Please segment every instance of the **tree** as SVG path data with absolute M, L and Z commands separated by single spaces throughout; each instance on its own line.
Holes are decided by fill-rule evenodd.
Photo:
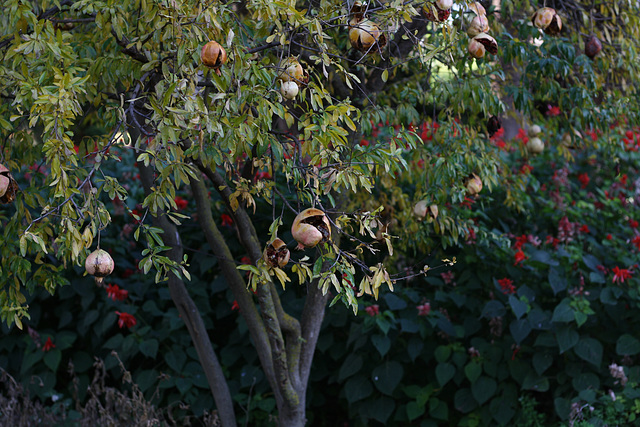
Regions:
M 132 147 L 146 192 L 136 238 L 143 236 L 148 247 L 139 266 L 145 273 L 155 269 L 157 283 L 165 282 L 197 349 L 224 426 L 235 424 L 234 410 L 220 363 L 185 283 L 189 278 L 189 260 L 179 239 L 184 216 L 176 211 L 175 190 L 188 185 L 196 203 L 198 224 L 238 305 L 276 398 L 281 425 L 304 425 L 305 393 L 318 333 L 330 294 L 357 311 L 359 296 L 376 295 L 384 284 L 392 288 L 396 277 L 387 272 L 393 251 L 391 232 L 405 236 L 400 249 L 445 247 L 468 235 L 472 220 L 458 205 L 471 197 L 468 184 L 475 174 L 487 188 L 504 187 L 507 205 L 522 207 L 523 179 L 513 173 L 485 134 L 485 120 L 506 110 L 509 102 L 522 114 L 540 117 L 535 107 L 553 105 L 569 114 L 556 139 L 569 132 L 569 142 L 558 151 L 569 156 L 573 131 L 602 127 L 609 118 L 637 112 L 637 100 L 619 101 L 637 74 L 637 65 L 623 56 L 636 53 L 637 6 L 620 3 L 620 14 L 602 6 L 599 12 L 573 1 L 560 10 L 576 21 L 587 12 L 594 20 L 593 31 L 611 35 L 609 20 L 625 18 L 615 27 L 623 50 L 604 45 L 612 68 L 599 70 L 572 45 L 580 39 L 576 26 L 556 39 L 529 25 L 530 2 L 503 2 L 500 13 L 490 7 L 488 15 L 504 66 L 489 55 L 476 61 L 467 54 L 468 37 L 460 32 L 474 15 L 461 1 L 453 10 L 454 21 L 434 22 L 426 18 L 439 13 L 431 3 L 346 4 L 338 2 L 278 3 L 259 1 L 245 3 L 159 2 L 24 2 L 6 0 L 0 49 L 3 53 L 0 124 L 4 138 L 1 162 L 13 173 L 43 160 L 47 179 L 20 182 L 16 200 L 3 210 L 2 261 L 0 269 L 2 320 L 19 326 L 28 314 L 23 293 L 41 285 L 51 292 L 65 284 L 63 269 L 82 263 L 110 222 L 108 200 L 128 198 L 124 184 L 108 174 L 106 165 L 119 160 L 109 149 L 123 143 Z M 263 254 L 269 243 L 287 231 L 294 215 L 309 207 L 319 208 L 330 217 L 331 233 L 312 251 L 294 255 L 291 270 L 268 264 Z M 217 228 L 211 206 L 218 199 L 232 218 L 240 242 L 251 263 L 242 267 Z M 306 288 L 306 303 L 299 320 L 284 311 L 276 289 L 292 279 Z M 422 199 L 440 206 L 440 214 L 423 223 L 410 222 L 411 206 Z M 409 168 L 414 178 L 412 193 L 394 187 L 393 176 Z M 294 80 L 300 92 L 289 101 L 279 90 L 286 80 Z M 410 125 L 427 116 L 437 120 L 439 130 L 417 129 Z M 386 136 L 370 144 L 362 137 L 376 131 Z M 267 213 L 272 205 L 270 221 L 255 215 L 256 205 Z M 526 85 L 509 84 L 512 77 L 521 76 Z M 425 274 L 429 270 L 420 264 L 411 274 Z M 212 39 L 219 44 L 206 51 L 201 48 Z M 210 69 L 202 64 L 201 54 L 211 59 Z M 511 67 L 501 88 L 502 68 Z M 405 235 L 396 224 L 410 224 Z M 530 41 L 539 37 L 545 42 L 540 46 Z M 482 238 L 491 230 L 478 230 Z M 430 134 L 435 142 L 424 144 Z

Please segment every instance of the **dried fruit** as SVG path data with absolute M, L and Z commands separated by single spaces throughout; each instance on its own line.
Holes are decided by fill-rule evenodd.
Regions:
M 435 2 L 427 2 L 423 8 L 423 12 L 427 20 L 437 22 L 442 22 L 448 19 L 450 15 L 450 10 L 452 6 L 453 2 L 452 0 L 438 0 Z
M 474 173 L 466 178 L 465 186 L 467 190 L 467 194 L 470 196 L 473 196 L 479 193 L 483 189 L 483 184 L 480 178 Z
M 331 230 L 329 221 L 324 212 L 318 209 L 313 208 L 309 208 L 298 214 L 294 220 L 292 227 L 292 234 L 294 238 L 299 244 L 297 249 L 311 248 L 322 242 L 328 241 L 331 236 Z
M 526 145 L 529 152 L 533 154 L 538 154 L 542 153 L 545 147 L 544 142 L 538 137 L 533 136 L 535 137 L 530 138 Z
M 415 204 L 413 211 L 415 215 L 422 219 L 429 215 L 432 219 L 436 219 L 438 215 L 438 206 L 434 204 L 428 205 L 428 200 L 422 200 Z
M 484 16 L 475 16 L 467 28 L 467 35 L 470 37 L 475 37 L 481 33 L 485 33 L 489 30 L 489 26 L 488 19 Z
M 271 267 L 278 267 L 282 268 L 287 264 L 290 258 L 290 252 L 285 243 L 285 242 L 278 238 L 277 238 L 267 245 L 263 254 L 263 258 L 266 263 Z
M 481 3 L 477 2 L 475 2 L 469 5 L 469 9 L 473 11 L 476 15 L 481 16 L 486 16 L 486 11 L 484 7 Z
M 0 204 L 7 204 L 13 202 L 15 199 L 16 194 L 19 189 L 17 183 L 10 173 L 8 168 L 1 164 L 0 165 Z
M 215 69 L 218 74 L 220 74 L 219 69 L 221 66 L 227 62 L 227 54 L 224 48 L 220 44 L 215 41 L 210 41 L 204 45 L 201 51 L 201 62 L 207 67 Z
M 368 19 L 363 19 L 361 20 L 355 17 L 349 22 L 349 37 L 351 45 L 362 52 L 367 53 L 375 52 L 384 47 L 387 42 L 385 34 L 380 29 L 376 23 Z
M 589 58 L 593 59 L 602 49 L 602 43 L 595 35 L 591 35 L 585 43 L 585 53 Z
M 486 50 L 483 44 L 478 41 L 474 39 L 470 39 L 468 47 L 468 51 L 472 57 L 477 58 L 482 58 L 485 54 Z
M 472 41 L 475 41 L 483 45 L 487 52 L 493 55 L 496 55 L 498 51 L 498 46 L 496 40 L 491 36 L 485 33 L 481 33 L 473 37 Z
M 544 7 L 537 10 L 534 14 L 532 18 L 532 23 L 538 28 L 542 29 L 548 34 L 553 35 L 557 34 L 561 31 L 562 27 L 562 21 L 560 17 L 553 8 Z
M 285 81 L 287 82 L 283 82 L 280 91 L 283 97 L 289 100 L 290 100 L 294 99 L 297 95 L 299 91 L 299 87 L 295 81 Z
M 101 249 L 97 249 L 88 256 L 85 261 L 85 269 L 88 274 L 94 276 L 97 284 L 101 284 L 104 278 L 112 273 L 114 269 L 114 261 L 108 252 Z

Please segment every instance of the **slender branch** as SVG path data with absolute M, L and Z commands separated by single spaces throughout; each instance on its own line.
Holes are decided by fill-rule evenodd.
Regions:
M 125 36 L 121 39 L 118 38 L 117 34 L 113 28 L 111 32 L 115 39 L 117 44 L 122 47 L 121 51 L 127 55 L 140 62 L 145 63 L 149 62 L 149 61 L 144 53 L 140 51 L 134 46 L 127 46 L 131 43 Z
M 198 181 L 192 180 L 191 187 L 196 203 L 199 223 L 208 243 L 215 256 L 219 258 L 219 264 L 224 275 L 245 319 L 251 336 L 267 378 L 277 398 L 281 398 L 280 390 L 277 384 L 273 366 L 271 346 L 267 338 L 267 330 L 247 289 L 243 278 L 234 263 L 230 261 L 233 257 L 222 235 L 216 225 L 212 215 L 209 199 L 207 195 L 207 190 L 202 180 Z
M 221 366 L 213 349 L 209 335 L 196 305 L 190 296 L 182 279 L 171 273 L 168 280 L 169 291 L 181 317 L 187 326 L 212 392 L 223 427 L 233 427 L 237 426 L 230 391 Z M 183 251 L 181 247 L 181 240 L 175 225 L 167 219 L 163 212 L 153 218 L 154 225 L 158 226 L 164 230 L 163 236 L 164 244 L 172 248 L 167 255 L 171 260 L 178 263 L 182 261 Z M 150 194 L 153 183 L 153 170 L 138 162 L 141 178 L 146 194 Z

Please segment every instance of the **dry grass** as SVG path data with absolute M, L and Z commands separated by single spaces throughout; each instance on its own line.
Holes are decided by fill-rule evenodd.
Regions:
M 128 384 L 131 392 L 123 391 L 106 385 L 107 374 L 103 361 L 96 359 L 94 366 L 94 376 L 87 390 L 88 400 L 83 404 L 78 401 L 78 381 L 71 363 L 68 371 L 73 379 L 75 408 L 66 407 L 63 403 L 46 406 L 36 399 L 31 399 L 28 391 L 7 372 L 0 367 L 0 425 L 16 427 L 49 426 L 108 427 L 198 426 L 215 427 L 220 425 L 216 412 L 206 413 L 200 418 L 188 416 L 176 421 L 172 415 L 171 408 L 159 409 L 147 400 L 141 390 L 131 379 L 131 374 L 118 358 L 123 374 L 123 384 Z M 178 405 L 182 409 L 189 409 L 183 405 Z M 75 411 L 71 417 L 71 409 Z

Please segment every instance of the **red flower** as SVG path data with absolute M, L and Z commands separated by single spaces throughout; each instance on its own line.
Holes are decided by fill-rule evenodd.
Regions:
M 234 300 L 232 305 L 231 308 L 232 311 L 239 310 L 240 308 L 238 303 L 237 300 Z
M 51 338 L 52 337 L 48 337 L 42 348 L 43 351 L 46 352 L 56 347 Z
M 580 232 L 585 233 L 589 233 L 590 231 L 587 225 L 585 224 L 583 224 L 579 230 Z
M 188 202 L 186 199 L 179 197 L 181 196 L 176 196 L 174 200 L 177 206 L 178 211 L 179 210 L 182 210 L 186 208 L 188 204 Z
M 123 289 L 120 289 L 118 285 L 116 285 L 108 284 L 106 290 L 108 298 L 110 298 L 114 301 L 124 301 L 128 296 L 128 291 Z
M 517 265 L 521 263 L 527 258 L 523 251 L 520 248 L 514 255 L 514 264 L 512 265 Z
M 118 311 L 114 312 L 119 316 L 118 323 L 119 327 L 122 328 L 127 327 L 125 328 L 130 328 L 136 325 L 137 321 L 134 316 L 126 312 L 122 313 Z
M 526 174 L 530 173 L 533 169 L 533 166 L 532 166 L 528 164 L 524 164 L 520 169 L 520 174 Z
M 520 250 L 524 244 L 528 242 L 528 240 L 529 240 L 527 235 L 520 235 L 522 236 L 516 238 L 513 248 L 515 249 L 513 250 Z
M 429 302 L 425 302 L 424 304 L 416 306 L 416 307 L 418 311 L 418 316 L 425 316 L 429 315 L 431 309 L 430 304 Z
M 441 273 L 441 276 L 446 286 L 447 285 L 451 284 L 455 285 L 455 283 L 453 281 L 455 277 L 455 273 L 452 271 L 447 271 L 449 272 L 445 272 Z
M 640 235 L 636 235 L 631 241 L 632 244 L 639 250 L 640 250 Z
M 369 146 L 370 142 L 368 140 L 364 139 L 362 139 L 359 144 L 361 146 Z
M 254 177 L 255 180 L 270 179 L 271 179 L 272 176 L 271 175 L 268 171 L 259 171 L 258 173 L 257 171 Z
M 561 114 L 561 110 L 557 106 L 553 106 L 549 104 L 548 107 L 548 111 L 547 109 L 546 115 L 552 117 L 558 116 Z
M 579 180 L 581 184 L 581 188 L 585 189 L 590 181 L 590 180 L 589 176 L 585 173 L 583 173 L 578 175 L 578 180 Z
M 614 275 L 612 281 L 612 283 L 621 282 L 619 283 L 624 283 L 625 280 L 631 278 L 632 276 L 632 272 L 628 269 L 620 269 L 619 267 L 615 266 L 612 270 L 612 271 Z
M 375 304 L 376 305 L 372 305 L 365 308 L 365 310 L 369 316 L 374 316 L 379 314 L 379 305 Z
M 231 227 L 233 224 L 233 219 L 227 214 L 222 214 L 221 216 L 222 224 L 220 224 L 224 227 L 225 226 Z
M 515 287 L 513 286 L 513 282 L 511 279 L 507 278 L 502 278 L 504 279 L 498 279 L 497 281 L 503 293 L 503 294 L 507 295 L 511 294 L 515 294 Z
M 527 135 L 527 132 L 522 128 L 520 128 L 515 138 L 518 139 L 520 139 L 525 145 L 528 143 L 529 139 Z
M 629 226 L 632 228 L 638 228 L 639 224 L 638 221 L 637 221 L 633 219 L 629 219 Z

